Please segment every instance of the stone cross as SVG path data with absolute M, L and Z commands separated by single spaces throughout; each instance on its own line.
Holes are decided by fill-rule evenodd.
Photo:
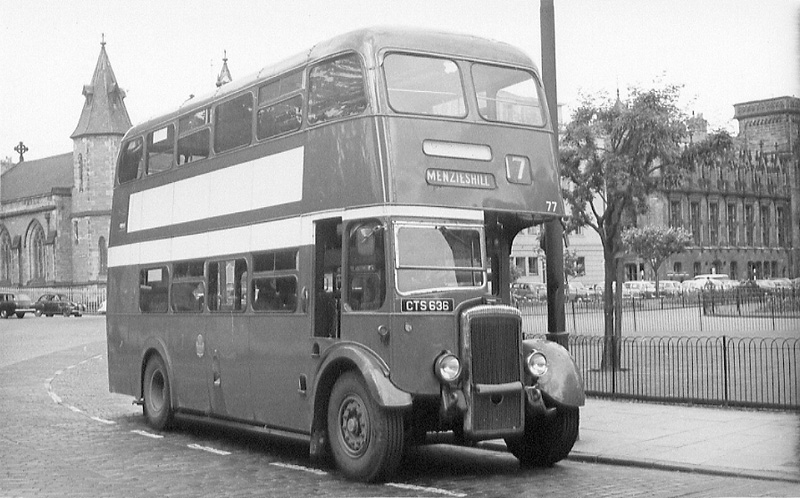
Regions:
M 19 153 L 19 162 L 23 162 L 24 160 L 24 153 L 28 151 L 28 147 L 24 145 L 24 144 L 21 140 L 18 145 L 14 148 L 15 151 Z

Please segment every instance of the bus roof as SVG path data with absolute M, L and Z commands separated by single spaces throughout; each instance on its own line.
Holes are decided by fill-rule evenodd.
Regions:
M 353 50 L 369 55 L 376 51 L 387 49 L 392 49 L 434 53 L 470 59 L 503 63 L 537 69 L 530 57 L 521 50 L 506 43 L 465 34 L 408 28 L 382 27 L 373 27 L 348 32 L 318 43 L 309 49 L 267 66 L 256 72 L 228 83 L 207 94 L 197 97 L 192 97 L 170 111 L 160 114 L 134 126 L 128 131 L 127 136 L 141 133 L 145 130 L 176 117 L 211 104 L 213 102 L 251 86 L 258 82 L 338 53 Z

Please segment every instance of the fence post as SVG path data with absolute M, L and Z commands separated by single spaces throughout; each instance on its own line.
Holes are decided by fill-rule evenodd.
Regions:
M 637 325 L 636 316 L 635 297 L 631 296 L 632 311 L 633 317 L 634 332 L 637 333 Z
M 774 295 L 769 297 L 770 298 L 771 308 L 772 321 L 773 331 L 776 330 L 775 319 L 775 297 Z
M 724 373 L 723 377 L 724 381 L 724 405 L 727 406 L 729 401 L 729 379 L 728 381 L 729 373 L 727 353 L 727 338 L 724 334 L 722 337 L 723 345 L 723 363 Z
M 703 313 L 704 301 L 702 294 L 702 292 L 698 292 L 698 306 L 699 316 L 700 330 L 702 333 L 703 329 L 702 318 Z

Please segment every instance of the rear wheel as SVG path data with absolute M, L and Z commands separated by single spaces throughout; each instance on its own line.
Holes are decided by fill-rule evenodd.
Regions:
M 521 467 L 543 467 L 550 466 L 567 457 L 578 437 L 579 423 L 579 408 L 561 406 L 548 416 L 527 414 L 523 436 L 505 439 L 508 450 L 519 459 Z
M 25 314 L 24 312 L 17 312 L 16 314 L 17 318 L 21 319 L 24 318 Z
M 9 313 L 7 309 L 4 309 L 0 310 L 0 318 L 5 319 L 6 319 L 9 317 Z
M 172 421 L 173 417 L 173 413 L 171 405 L 170 386 L 167 370 L 162 358 L 158 355 L 154 355 L 148 360 L 143 381 L 144 413 L 149 425 L 158 430 L 168 428 Z
M 372 482 L 384 480 L 394 473 L 402 458 L 404 437 L 402 412 L 381 408 L 372 398 L 362 378 L 356 372 L 347 372 L 336 381 L 330 397 L 327 416 L 327 425 L 332 455 L 339 469 L 349 478 L 361 481 Z

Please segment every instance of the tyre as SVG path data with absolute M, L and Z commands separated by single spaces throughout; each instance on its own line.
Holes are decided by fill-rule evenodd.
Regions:
M 41 317 L 42 315 L 42 311 L 38 309 L 37 308 L 34 313 L 36 317 Z
M 579 409 L 575 407 L 567 407 L 561 406 L 556 408 L 555 412 L 547 416 L 526 414 L 525 428 L 522 436 L 505 439 L 508 450 L 519 459 L 521 467 L 548 467 L 567 457 L 578 437 L 579 423 Z
M 393 474 L 400 462 L 403 451 L 404 434 L 403 427 L 403 414 L 399 411 L 383 409 L 373 400 L 361 376 L 352 371 L 345 373 L 336 381 L 329 400 L 327 419 L 327 425 L 332 455 L 337 466 L 348 478 L 366 482 L 376 482 L 384 480 Z
M 5 319 L 9 318 L 9 314 L 8 310 L 4 309 L 3 309 L 1 310 L 0 311 L 0 318 Z
M 171 395 L 169 379 L 166 367 L 161 357 L 156 354 L 149 359 L 147 363 L 143 380 L 143 388 L 142 392 L 144 400 L 143 407 L 145 416 L 149 425 L 155 429 L 160 430 L 166 429 L 170 426 L 173 419 L 173 411 L 171 405 Z
M 65 318 L 67 318 L 71 317 L 71 311 L 68 309 L 64 309 L 62 313 Z
M 16 314 L 17 318 L 21 319 L 24 318 L 25 314 L 25 312 L 17 312 Z

